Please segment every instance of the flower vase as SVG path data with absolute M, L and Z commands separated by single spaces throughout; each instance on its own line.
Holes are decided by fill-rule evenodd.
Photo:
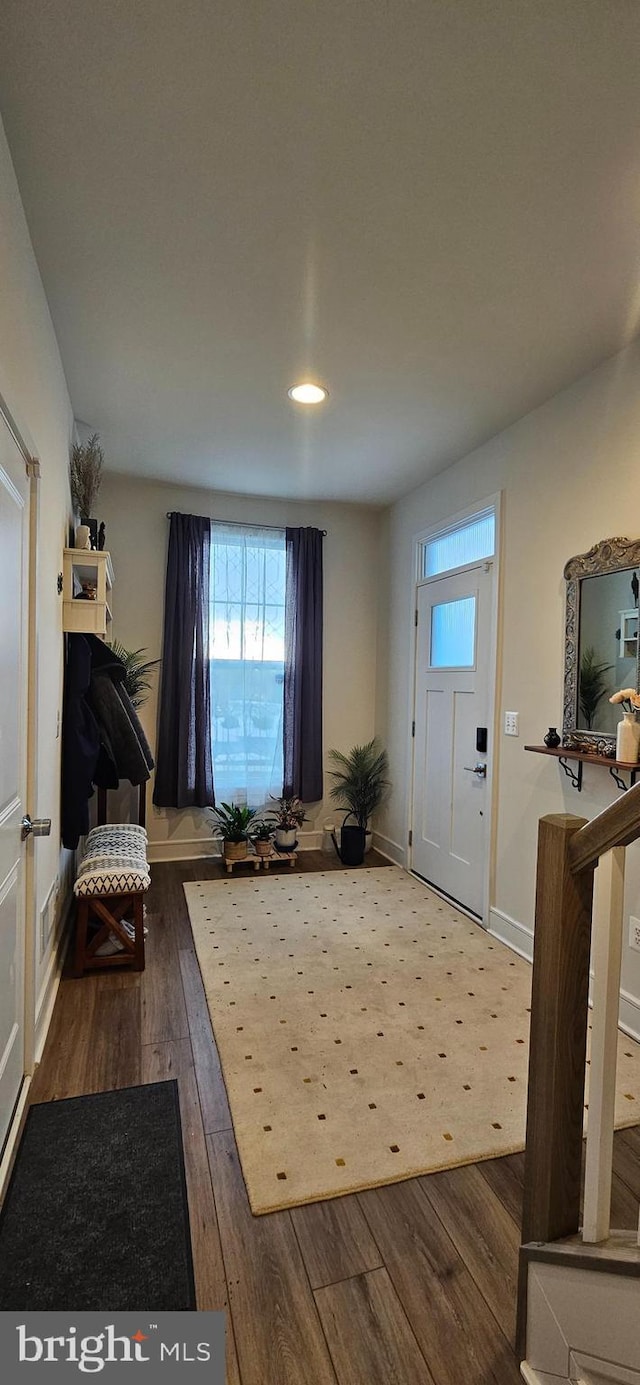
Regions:
M 90 548 L 96 552 L 98 548 L 98 520 L 94 518 L 90 517 L 81 516 L 81 525 L 88 526 L 90 538 Z
M 631 763 L 637 763 L 640 749 L 640 723 L 633 712 L 624 712 L 622 720 L 618 723 L 616 739 L 616 760 Z

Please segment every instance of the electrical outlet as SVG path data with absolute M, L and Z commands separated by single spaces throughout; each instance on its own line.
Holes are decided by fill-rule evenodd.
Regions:
M 505 735 L 513 736 L 517 737 L 519 734 L 518 719 L 519 715 L 518 712 L 514 712 L 506 711 L 504 715 L 504 731 Z
M 640 951 L 640 920 L 630 915 L 629 926 L 629 946 L 633 949 Z

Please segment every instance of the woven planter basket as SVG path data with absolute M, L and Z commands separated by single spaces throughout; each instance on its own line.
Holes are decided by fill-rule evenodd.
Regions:
M 223 849 L 224 859 L 230 861 L 237 861 L 245 859 L 248 853 L 248 846 L 247 841 L 236 842 L 225 840 L 223 843 Z

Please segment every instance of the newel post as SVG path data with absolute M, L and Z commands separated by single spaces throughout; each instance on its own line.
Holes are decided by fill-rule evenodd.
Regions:
M 549 815 L 539 821 L 525 1171 L 522 1242 L 546 1242 L 577 1232 L 579 1226 L 590 946 L 594 867 L 573 875 L 570 868 L 569 851 L 573 835 L 585 825 L 586 819 L 565 815 Z M 518 1336 L 522 1339 L 526 1309 L 526 1263 L 521 1263 Z

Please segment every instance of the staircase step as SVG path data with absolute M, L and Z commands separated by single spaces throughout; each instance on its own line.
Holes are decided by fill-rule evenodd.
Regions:
M 605 1242 L 594 1245 L 584 1243 L 579 1235 L 547 1243 L 532 1242 L 521 1247 L 521 1255 L 525 1260 L 626 1275 L 632 1277 L 640 1277 L 640 1247 L 638 1243 L 638 1230 L 613 1230 Z

